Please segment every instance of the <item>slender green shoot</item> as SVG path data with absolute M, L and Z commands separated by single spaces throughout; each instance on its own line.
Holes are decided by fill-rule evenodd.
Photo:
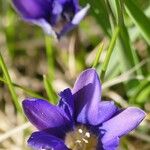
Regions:
M 104 79 L 104 78 L 107 68 L 110 58 L 114 48 L 117 38 L 119 34 L 120 29 L 118 28 L 120 27 L 116 27 L 113 34 L 112 38 L 109 45 L 105 60 L 104 61 L 102 66 L 101 77 L 102 82 Z
M 13 85 L 14 86 L 22 90 L 24 90 L 22 91 L 29 95 L 33 97 L 43 99 L 47 99 L 45 98 L 32 90 L 26 87 L 19 85 L 15 83 L 12 83 Z M 0 81 L 6 84 L 8 84 L 6 80 L 1 77 L 0 76 Z
M 149 81 L 146 78 L 143 80 L 143 82 L 140 82 L 140 84 L 139 84 L 137 89 L 135 89 L 135 93 L 130 97 L 129 102 L 131 104 L 135 103 L 136 100 L 137 100 L 137 97 L 143 92 L 143 89 L 145 89 L 147 86 L 149 90 Z M 136 103 L 137 103 L 137 102 Z
M 114 25 L 112 26 L 116 25 L 116 21 L 115 16 L 111 7 L 109 0 L 105 0 L 106 5 L 107 9 L 108 13 L 109 11 L 109 17 L 111 26 Z
M 130 57 L 127 56 L 128 61 L 130 59 L 132 60 L 132 64 L 135 65 L 139 63 L 138 57 L 136 51 L 134 50 L 132 45 L 131 44 L 131 40 L 127 29 L 124 22 L 124 15 L 123 13 L 125 9 L 124 8 L 124 1 L 116 0 L 115 2 L 117 10 L 118 20 L 117 18 L 118 22 L 118 26 L 120 27 L 120 42 L 124 42 L 124 43 L 126 47 L 125 52 L 126 50 L 125 55 L 127 54 L 127 51 L 130 52 Z M 142 71 L 140 67 L 136 72 L 137 72 L 137 75 L 142 75 Z
M 98 51 L 97 51 L 95 59 L 92 67 L 95 68 L 96 68 L 97 65 L 99 61 L 101 54 L 103 50 L 104 44 L 102 43 L 101 42 L 98 46 Z
M 45 88 L 45 89 L 47 93 L 48 98 L 51 103 L 56 104 L 57 102 L 57 96 L 55 92 L 52 87 L 52 85 L 50 81 L 50 79 L 49 81 L 46 75 L 43 76 L 43 80 Z
M 52 47 L 52 38 L 46 35 L 45 38 L 46 51 L 48 66 L 48 72 L 47 76 L 45 75 L 43 76 L 43 80 L 45 88 L 46 91 L 49 99 L 53 104 L 56 104 L 57 100 L 57 97 L 55 92 L 52 86 L 52 83 L 54 79 L 55 73 L 54 60 L 54 56 L 52 55 L 54 55 Z
M 150 45 L 150 29 L 149 31 L 150 25 L 150 20 L 143 12 L 136 4 L 137 3 L 133 0 L 127 0 L 123 1 L 125 2 L 125 7 L 126 5 L 127 12 L 131 18 L 132 20 L 135 24 L 141 33 L 142 35 L 149 45 Z
M 51 80 L 51 82 L 54 78 L 54 61 L 53 52 L 52 45 L 52 41 L 51 37 L 50 37 L 46 35 L 45 38 L 46 53 L 47 57 L 48 68 L 48 72 L 49 80 Z
M 16 108 L 18 112 L 22 113 L 22 109 L 20 103 L 19 104 L 19 99 L 18 98 L 15 90 L 13 85 L 9 74 L 5 63 L 1 54 L 0 52 L 0 65 L 2 69 L 4 76 L 7 82 L 8 87 L 12 96 L 13 101 Z

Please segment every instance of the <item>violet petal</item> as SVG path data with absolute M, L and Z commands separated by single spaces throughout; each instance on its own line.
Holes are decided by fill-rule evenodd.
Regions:
M 73 96 L 70 89 L 66 89 L 63 91 L 59 93 L 61 94 L 59 94 L 61 98 L 59 102 L 58 106 L 65 111 L 66 115 L 70 118 L 69 119 L 73 121 L 74 113 L 74 101 Z
M 60 139 L 56 137 L 46 133 L 42 131 L 38 132 L 36 132 L 32 133 L 32 134 L 28 141 L 28 145 L 34 150 L 43 150 L 41 149 L 50 150 L 52 149 L 57 150 L 68 150 L 68 149 L 65 145 L 63 141 L 63 140 Z
M 59 137 L 60 137 L 64 136 L 65 132 L 71 128 L 72 126 L 72 122 L 66 116 L 65 112 L 63 111 L 57 106 L 52 105 L 48 102 L 44 100 L 38 99 L 27 99 L 25 100 L 24 100 L 22 104 L 23 104 L 23 108 L 26 115 L 30 122 L 36 127 L 40 130 L 44 130 Z
M 54 1 L 53 2 L 52 9 L 50 23 L 52 26 L 55 26 L 60 19 L 61 18 L 61 14 L 63 10 L 63 4 L 60 4 L 62 3 L 58 1 L 60 0 L 56 0 Z
M 59 39 L 64 35 L 66 34 L 78 25 L 85 16 L 87 13 L 90 7 L 88 4 L 87 6 L 78 11 L 74 16 L 72 20 L 73 21 L 68 22 L 62 29 L 58 34 L 58 39 Z
M 75 110 L 77 122 L 79 122 L 85 124 L 96 125 L 98 124 L 98 120 L 99 106 L 101 94 L 101 87 L 98 75 L 95 69 L 88 69 L 83 72 L 82 72 L 76 81 L 74 86 L 72 92 L 74 96 L 75 104 Z
M 37 25 L 42 28 L 45 34 L 52 36 L 53 36 L 56 40 L 57 36 L 54 30 L 53 31 L 53 27 L 44 19 L 23 19 L 26 21 L 33 24 Z
M 116 137 L 120 137 L 127 134 L 138 126 L 144 118 L 145 116 L 145 112 L 138 108 L 134 107 L 130 107 L 126 109 L 109 120 L 103 123 L 102 127 L 99 129 L 104 132 L 104 134 L 101 141 L 106 142 Z
M 68 22 L 58 34 L 57 32 L 57 38 L 59 39 L 70 31 L 77 26 L 75 25 L 70 22 L 69 23 Z
M 87 13 L 90 7 L 90 6 L 88 3 L 86 6 L 76 13 L 71 22 L 72 24 L 77 25 L 82 21 L 80 20 L 84 20 L 83 19 Z
M 99 104 L 99 113 L 98 122 L 99 124 L 103 123 L 103 122 L 108 120 L 109 119 L 117 112 L 118 108 L 114 103 L 113 101 L 101 101 Z
M 116 150 L 119 145 L 119 141 L 120 141 L 119 137 L 116 137 L 110 140 L 105 143 L 102 143 L 103 148 L 101 149 L 106 150 Z
M 14 0 L 12 1 L 14 5 L 14 6 L 16 9 L 20 14 L 23 18 L 34 19 L 39 19 L 43 18 L 48 19 L 50 15 L 50 11 L 48 10 L 51 10 L 51 3 L 47 0 L 25 0 L 27 1 L 21 0 Z

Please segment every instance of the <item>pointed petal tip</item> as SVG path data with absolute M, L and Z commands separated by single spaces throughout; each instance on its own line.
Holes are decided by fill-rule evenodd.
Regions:
M 23 100 L 22 103 L 23 108 L 28 108 L 28 106 L 36 102 L 37 101 L 45 101 L 45 100 L 33 98 L 27 98 Z
M 133 113 L 135 113 L 139 118 L 139 120 L 143 120 L 146 116 L 146 113 L 141 109 L 137 107 L 130 107 L 126 109 L 133 111 Z
M 89 68 L 84 71 L 82 72 L 90 72 L 88 71 L 92 72 L 97 73 L 95 68 Z
M 72 92 L 73 94 L 84 87 L 85 86 L 90 83 L 95 84 L 96 87 L 97 85 L 100 89 L 101 92 L 101 85 L 99 77 L 97 73 L 96 69 L 92 68 L 89 68 L 87 69 L 80 73 L 80 74 L 76 80 L 76 81 L 72 90 Z
M 79 77 L 84 74 L 87 74 L 92 75 L 92 74 L 98 78 L 99 80 L 99 77 L 95 68 L 89 68 L 87 69 L 82 72 L 81 73 Z
M 29 98 L 30 99 L 24 99 L 22 102 L 22 104 L 23 108 L 24 108 L 33 100 Z
M 91 6 L 88 2 L 85 7 L 88 11 L 89 10 Z
M 68 88 L 62 91 L 58 94 L 60 97 L 65 96 L 63 95 L 67 93 L 71 94 L 71 90 L 72 89 Z
M 71 24 L 78 25 L 81 21 L 86 15 L 90 7 L 90 4 L 87 4 L 86 6 L 77 12 L 71 22 L 73 23 Z

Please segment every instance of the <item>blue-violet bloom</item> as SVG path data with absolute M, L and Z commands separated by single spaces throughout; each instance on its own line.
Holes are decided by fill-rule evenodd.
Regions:
M 80 8 L 78 0 L 12 0 L 14 6 L 16 10 L 21 16 L 25 21 L 35 24 L 43 28 L 44 32 L 49 35 L 60 38 L 63 35 L 71 30 L 80 23 L 81 20 L 83 19 L 87 12 L 90 7 L 88 3 L 84 8 Z
M 70 89 L 66 89 L 60 93 L 60 100 L 57 106 L 51 104 L 45 100 L 33 98 L 34 99 L 27 99 L 23 101 L 23 108 L 25 113 L 27 117 L 30 121 L 39 131 L 32 133 L 31 137 L 29 138 L 28 143 L 31 148 L 35 150 L 116 150 L 119 144 L 119 141 L 121 137 L 127 134 L 138 126 L 145 117 L 145 112 L 138 108 L 134 107 L 129 107 L 125 109 L 120 109 L 115 106 L 114 102 L 110 101 L 101 101 L 101 86 L 98 75 L 94 69 L 87 69 L 79 76 L 72 90 Z

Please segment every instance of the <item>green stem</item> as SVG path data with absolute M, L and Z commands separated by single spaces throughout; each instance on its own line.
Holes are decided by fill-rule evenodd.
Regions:
M 101 79 L 103 82 L 104 78 L 107 68 L 110 58 L 114 48 L 117 38 L 119 34 L 120 29 L 118 28 L 120 27 L 116 27 L 114 31 L 113 35 L 110 42 L 106 56 L 105 60 L 104 61 L 102 66 Z
M 46 51 L 48 66 L 48 76 L 50 81 L 52 81 L 54 78 L 54 61 L 53 57 L 54 59 L 53 55 L 52 42 L 52 41 L 51 37 L 47 36 L 45 36 L 45 41 Z
M 92 68 L 95 68 L 97 65 L 99 61 L 103 48 L 104 44 L 102 43 L 101 42 L 98 46 L 98 50 L 96 54 L 96 57 L 93 64 Z
M 52 41 L 51 37 L 47 36 L 45 36 L 46 53 L 47 57 L 48 67 L 48 73 L 46 77 L 44 74 L 43 79 L 43 80 L 46 92 L 49 99 L 53 104 L 56 104 L 57 97 L 52 85 L 53 79 L 54 81 L 55 72 L 54 63 L 54 59 L 52 45 Z
M 111 30 L 113 31 L 114 30 L 114 26 L 117 24 L 116 21 L 115 16 L 111 7 L 109 0 L 107 0 L 105 1 L 107 9 L 107 10 L 109 13 L 109 19 L 111 26 Z
M 4 74 L 5 77 L 8 84 L 8 87 L 12 96 L 13 101 L 16 108 L 18 112 L 22 113 L 22 109 L 20 104 L 16 93 L 13 85 L 9 74 L 5 63 L 1 54 L 0 52 L 0 65 Z
M 15 83 L 11 83 L 14 84 L 12 85 L 22 90 L 29 95 L 33 97 L 39 98 L 42 99 L 47 99 L 45 98 L 44 97 L 39 95 L 39 94 L 35 92 L 30 89 L 29 89 L 26 87 L 24 87 Z M 6 83 L 4 84 L 8 84 L 6 80 L 5 80 L 1 77 L 0 76 L 0 81 Z
M 44 75 L 43 77 L 44 85 L 48 98 L 51 103 L 56 104 L 57 102 L 57 97 L 56 93 L 55 93 L 53 88 L 52 87 L 50 80 L 48 80 L 48 78 Z
M 127 48 L 129 52 L 130 49 L 132 59 L 133 61 L 133 65 L 135 65 L 139 63 L 138 57 L 136 53 L 136 52 L 131 45 L 130 38 L 128 31 L 126 28 L 124 21 L 124 17 L 123 13 L 125 9 L 124 8 L 124 0 L 116 0 L 115 3 L 116 1 L 117 15 L 118 15 L 117 18 L 118 22 L 118 26 L 119 26 L 121 30 L 120 29 L 120 34 L 119 38 L 122 43 L 124 42 L 122 41 L 125 41 L 125 45 L 129 47 L 130 48 Z M 137 75 L 142 75 L 142 71 L 143 70 L 139 69 L 135 72 L 137 72 Z M 122 39 L 124 38 L 127 40 Z

